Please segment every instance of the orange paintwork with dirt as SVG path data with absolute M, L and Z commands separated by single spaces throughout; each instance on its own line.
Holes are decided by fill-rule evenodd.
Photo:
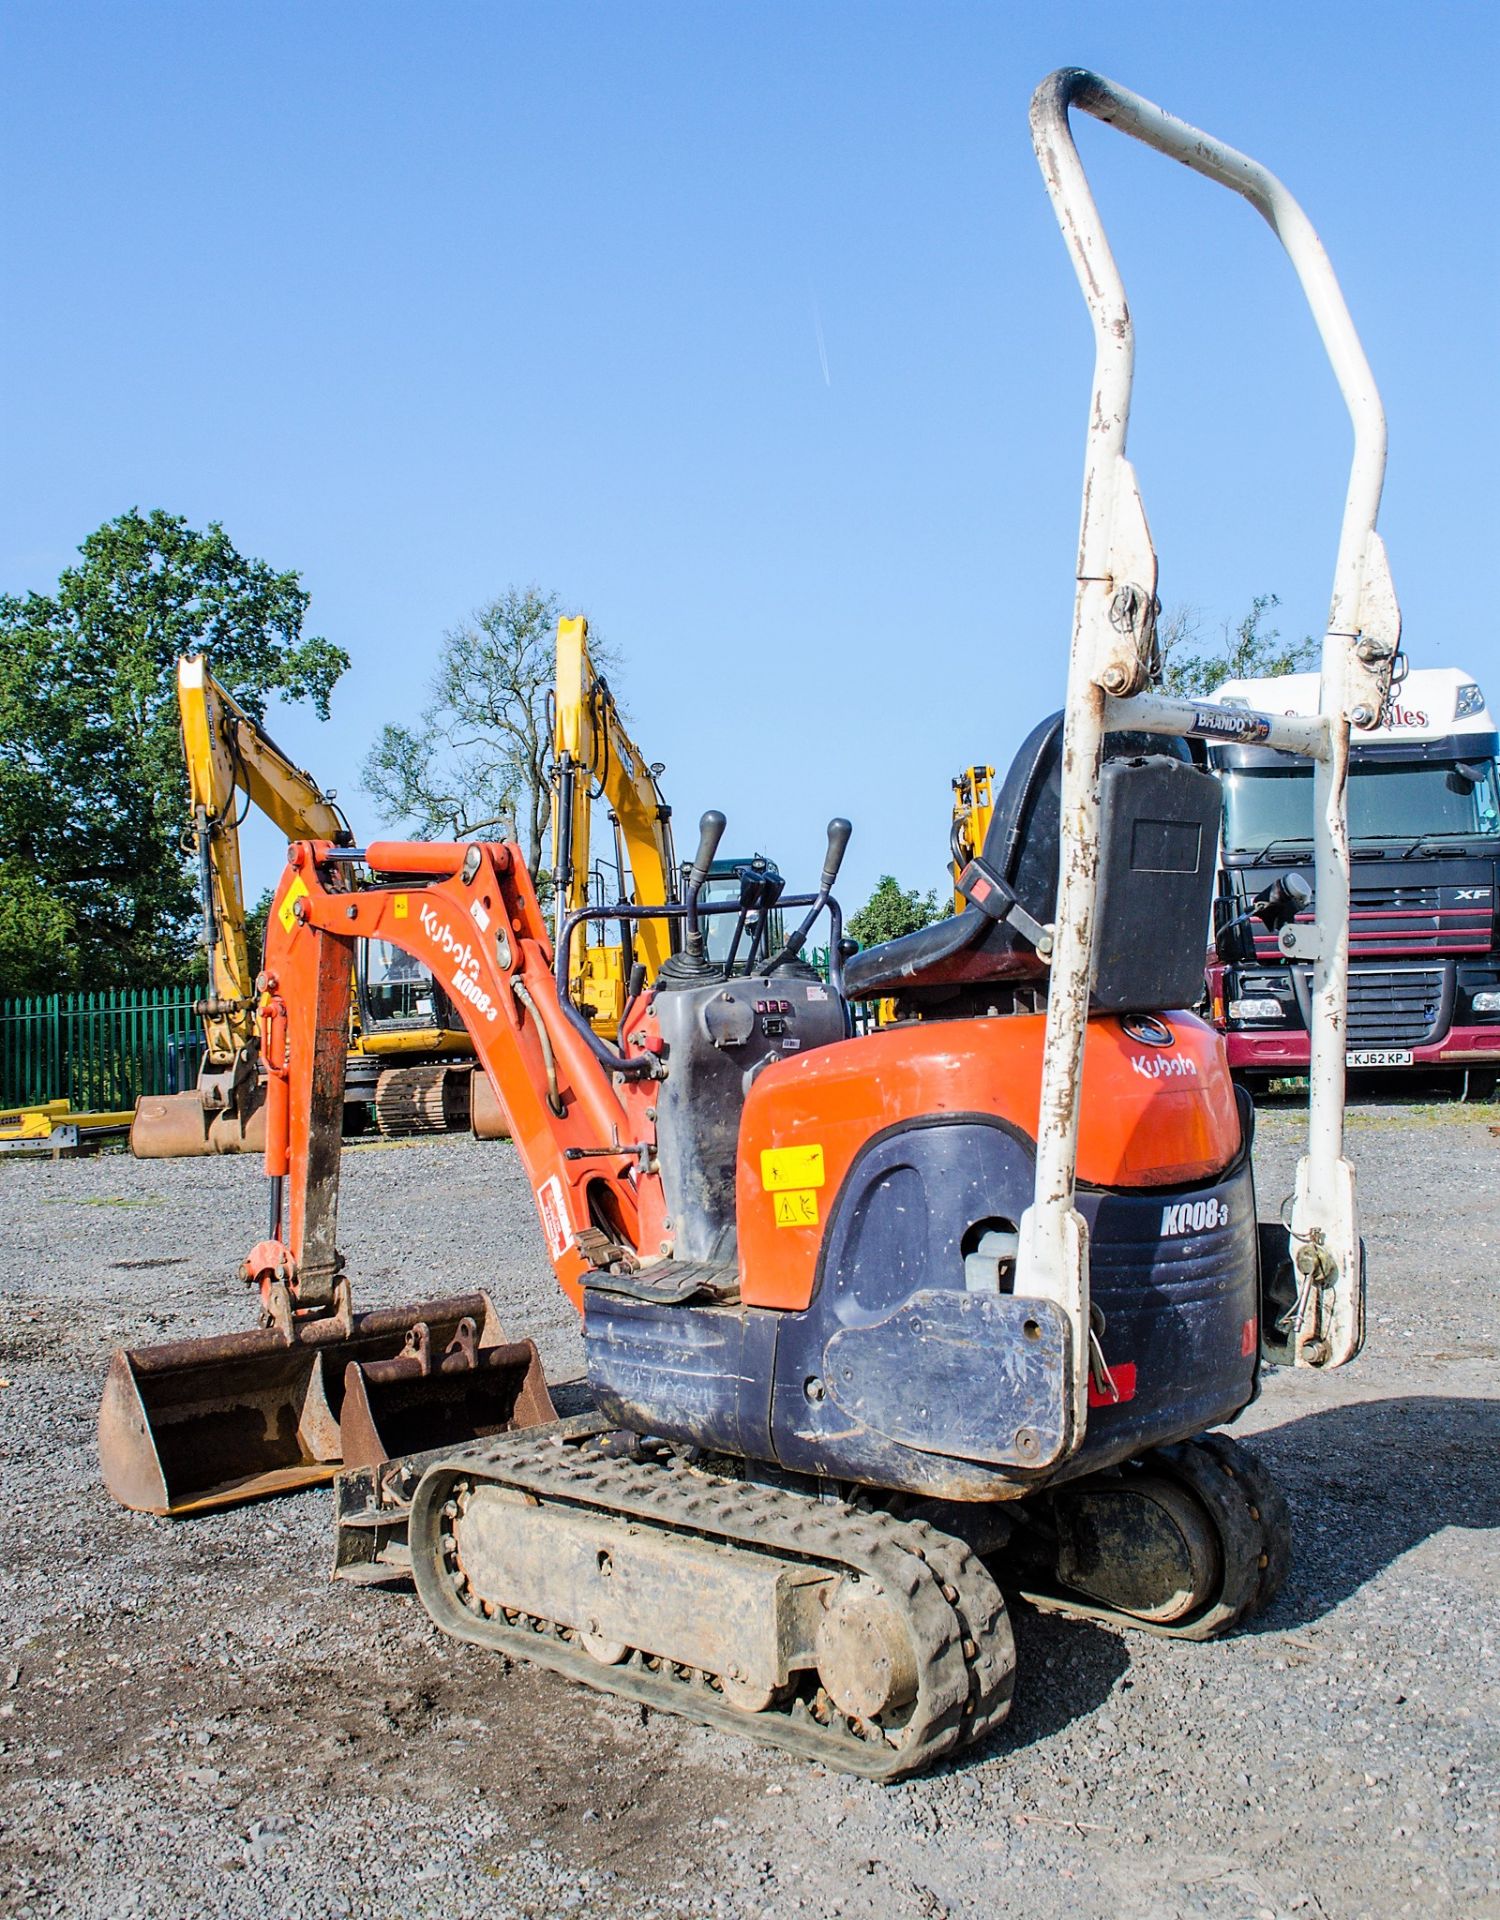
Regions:
M 742 1297 L 747 1306 L 803 1310 L 812 1297 L 818 1255 L 839 1188 L 857 1154 L 877 1133 L 925 1115 L 977 1113 L 1007 1121 L 1034 1138 L 1037 1127 L 1045 1017 L 1039 1015 L 919 1024 L 888 1029 L 770 1067 L 753 1085 L 744 1110 L 737 1167 L 737 1215 Z M 1185 1184 L 1221 1173 L 1241 1148 L 1241 1126 L 1221 1036 L 1190 1013 L 1170 1014 L 1171 1045 L 1153 1045 L 1130 1037 L 1117 1016 L 1091 1019 L 1086 1041 L 1077 1177 L 1089 1185 L 1135 1189 Z
M 601 1220 L 631 1246 L 659 1244 L 665 1210 L 655 1173 L 635 1181 L 631 1150 L 608 1153 L 610 1142 L 641 1139 L 650 1086 L 612 1084 L 575 1028 L 559 1016 L 546 927 L 519 849 L 510 844 L 458 845 L 381 842 L 366 849 L 369 869 L 397 878 L 352 892 L 318 863 L 322 845 L 294 845 L 268 924 L 266 962 L 271 1004 L 283 1008 L 294 1086 L 282 1126 L 268 1130 L 266 1171 L 289 1174 L 284 1239 L 299 1266 L 310 1234 L 316 1239 L 327 1173 L 320 1176 L 319 1140 L 339 1136 L 343 1057 L 323 1041 L 346 1020 L 354 940 L 384 939 L 428 966 L 458 1007 L 507 1119 L 533 1189 L 550 1259 L 564 1291 L 577 1307 L 588 1263 L 576 1239 Z M 549 1102 L 548 1057 L 538 1032 L 538 1012 L 546 1021 L 560 1109 Z M 467 880 L 458 869 L 472 855 L 473 871 Z

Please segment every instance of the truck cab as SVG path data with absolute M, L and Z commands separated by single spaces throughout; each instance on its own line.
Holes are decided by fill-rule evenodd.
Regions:
M 1457 667 L 1410 671 L 1394 689 L 1376 728 L 1356 736 L 1351 747 L 1348 806 L 1351 865 L 1347 1063 L 1351 1069 L 1437 1070 L 1463 1078 L 1470 1094 L 1491 1093 L 1500 1061 L 1500 813 L 1496 723 L 1473 676 Z M 1231 1067 L 1248 1084 L 1307 1072 L 1310 968 L 1285 960 L 1276 937 L 1251 916 L 1252 901 L 1279 875 L 1292 870 L 1312 881 L 1313 795 L 1309 762 L 1255 744 L 1215 743 L 1207 751 L 1223 787 L 1224 810 L 1209 986 L 1213 1020 L 1226 1034 Z M 1299 714 L 1318 710 L 1318 676 L 1304 674 L 1224 683 L 1215 696 L 1220 705 Z

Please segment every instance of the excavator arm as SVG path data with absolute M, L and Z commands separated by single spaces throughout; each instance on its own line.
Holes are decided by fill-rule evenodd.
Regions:
M 291 840 L 309 839 L 348 844 L 352 837 L 341 813 L 309 773 L 297 767 L 213 677 L 203 656 L 194 654 L 178 661 L 177 689 L 190 799 L 193 843 L 198 867 L 205 944 L 209 955 L 210 992 L 202 1006 L 210 1071 L 222 1073 L 248 1054 L 253 1068 L 256 1039 L 256 1000 L 247 939 L 247 919 L 239 847 L 242 802 L 258 807 Z
M 196 1091 L 142 1097 L 131 1128 L 131 1148 L 138 1157 L 173 1157 L 261 1148 L 261 1097 L 258 1029 L 238 831 L 248 806 L 257 806 L 289 839 L 310 838 L 345 844 L 353 838 L 341 813 L 309 773 L 297 766 L 214 678 L 203 655 L 190 655 L 178 661 L 177 690 L 190 804 L 190 834 L 198 875 L 204 943 L 209 965 L 208 991 L 196 1007 L 204 1024 L 205 1056 Z
M 607 804 L 615 830 L 622 899 L 638 907 L 660 906 L 677 898 L 677 880 L 670 811 L 657 786 L 658 767 L 649 762 L 625 729 L 606 679 L 595 668 L 588 649 L 586 620 L 580 617 L 559 621 L 556 651 L 556 693 L 553 738 L 553 870 L 557 938 L 568 915 L 590 904 L 592 801 L 601 797 Z M 672 949 L 672 922 L 646 919 L 629 929 L 619 945 L 588 948 L 582 927 L 575 932 L 569 970 L 580 1003 L 592 1007 L 597 1028 L 613 1032 L 624 1009 L 625 987 L 632 963 L 639 962 L 653 981 Z
M 583 1276 L 605 1243 L 632 1258 L 667 1232 L 650 1110 L 654 1056 L 644 1048 L 612 1075 L 582 1025 L 564 1012 L 543 915 L 519 849 L 511 845 L 384 842 L 347 855 L 324 843 L 295 845 L 268 923 L 262 1018 L 268 1079 L 266 1169 L 272 1180 L 271 1235 L 252 1252 L 244 1277 L 259 1286 L 269 1320 L 291 1331 L 299 1317 L 341 1312 L 342 1259 L 337 1248 L 339 1140 L 351 956 L 358 938 L 386 940 L 429 967 L 459 1010 L 529 1178 L 552 1264 L 565 1291 L 578 1304 Z M 344 882 L 356 861 L 375 882 L 352 890 Z

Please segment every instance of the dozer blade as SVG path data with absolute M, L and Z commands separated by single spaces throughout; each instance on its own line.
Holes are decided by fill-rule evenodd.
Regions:
M 337 1320 L 305 1324 L 290 1343 L 271 1328 L 116 1352 L 111 1361 L 99 1414 L 99 1452 L 106 1488 L 119 1503 L 136 1510 L 180 1516 L 293 1491 L 331 1480 L 344 1464 L 339 1422 L 348 1378 L 424 1347 L 447 1362 L 455 1345 L 470 1346 L 478 1363 L 472 1399 L 454 1385 L 452 1364 L 431 1396 L 432 1438 L 423 1440 L 421 1387 L 407 1384 L 410 1405 L 398 1404 L 394 1423 L 417 1449 L 482 1436 L 552 1414 L 534 1351 L 511 1386 L 517 1363 L 489 1365 L 488 1352 L 508 1350 L 488 1296 L 476 1293 L 356 1314 L 348 1330 Z M 510 1393 L 510 1413 L 499 1411 Z M 464 1431 L 465 1416 L 479 1423 Z M 392 1420 L 381 1408 L 374 1418 Z
M 176 1095 L 143 1095 L 137 1102 L 130 1133 L 130 1149 L 137 1159 L 192 1157 L 264 1151 L 266 1134 L 265 1103 L 262 1089 L 246 1114 L 205 1106 L 198 1093 L 190 1090 Z

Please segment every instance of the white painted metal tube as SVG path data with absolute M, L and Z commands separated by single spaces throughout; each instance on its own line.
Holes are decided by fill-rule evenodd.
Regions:
M 1086 1236 L 1074 1203 L 1078 1106 L 1090 988 L 1098 865 L 1100 773 L 1108 698 L 1136 694 L 1146 680 L 1156 580 L 1155 555 L 1126 447 L 1133 375 L 1133 327 L 1124 288 L 1072 136 L 1068 111 L 1075 106 L 1247 198 L 1276 232 L 1296 270 L 1351 417 L 1354 445 L 1323 653 L 1321 715 L 1304 731 L 1275 720 L 1276 744 L 1314 759 L 1316 914 L 1315 927 L 1293 936 L 1313 966 L 1310 1151 L 1300 1171 L 1293 1234 L 1326 1248 L 1335 1277 L 1325 1290 L 1342 1331 L 1306 1345 L 1307 1364 L 1336 1364 L 1357 1350 L 1358 1254 L 1351 1172 L 1342 1156 L 1349 869 L 1345 809 L 1350 718 L 1374 725 L 1399 633 L 1399 618 L 1375 524 L 1384 474 L 1386 431 L 1379 395 L 1331 265 L 1308 219 L 1280 181 L 1257 162 L 1116 84 L 1081 69 L 1061 69 L 1040 85 L 1030 107 L 1034 147 L 1090 314 L 1095 343 L 1062 765 L 1062 849 L 1038 1132 L 1035 1198 L 1023 1224 L 1017 1286 L 1059 1301 L 1073 1332 L 1071 1448 L 1080 1444 L 1086 1421 L 1089 1292 Z M 1148 732 L 1202 733 L 1190 705 L 1149 696 L 1126 704 Z
M 1212 702 L 1191 702 L 1154 694 L 1144 694 L 1125 699 L 1107 699 L 1105 719 L 1107 731 L 1136 731 L 1159 735 L 1256 744 L 1316 761 L 1329 759 L 1331 751 L 1330 723 L 1323 715 L 1284 715 L 1220 706 Z

